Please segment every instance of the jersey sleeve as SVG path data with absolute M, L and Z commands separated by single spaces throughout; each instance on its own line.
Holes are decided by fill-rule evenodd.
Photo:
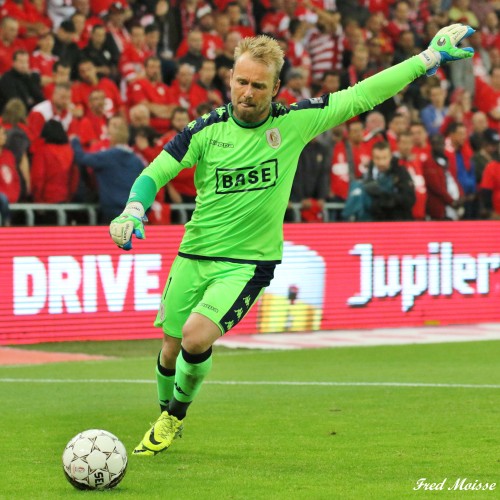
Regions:
M 319 134 L 373 108 L 399 92 L 406 86 L 414 80 L 425 73 L 425 66 L 418 55 L 368 78 L 347 89 L 330 94 L 326 94 L 320 97 L 308 99 L 292 105 L 289 110 L 300 114 L 294 118 L 300 119 L 300 129 L 303 141 L 306 143 Z
M 198 142 L 194 134 L 196 131 L 196 122 L 192 122 L 184 131 L 176 135 L 171 141 L 166 144 L 164 149 L 150 164 L 135 181 L 132 187 L 128 202 L 135 201 L 139 201 L 146 209 L 150 207 L 153 202 L 157 192 L 170 181 L 177 176 L 182 169 L 187 168 L 192 168 L 197 162 L 199 158 L 199 149 Z

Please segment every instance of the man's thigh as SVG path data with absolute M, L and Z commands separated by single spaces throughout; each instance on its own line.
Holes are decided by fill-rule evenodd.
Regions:
M 177 257 L 173 264 L 163 293 L 159 311 L 154 325 L 162 328 L 166 334 L 178 338 L 182 338 L 182 328 L 191 313 L 196 312 L 205 316 L 218 325 L 222 335 L 236 325 L 242 319 L 271 280 L 273 276 L 274 266 L 235 263 L 222 261 L 200 260 L 195 260 Z

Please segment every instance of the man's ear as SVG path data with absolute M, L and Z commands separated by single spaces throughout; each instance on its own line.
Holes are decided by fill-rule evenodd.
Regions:
M 280 87 L 281 81 L 278 79 L 273 89 L 273 91 L 272 96 L 274 97 L 276 96 L 278 92 Z

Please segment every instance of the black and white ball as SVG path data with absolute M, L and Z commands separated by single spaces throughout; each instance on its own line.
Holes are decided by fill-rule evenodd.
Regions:
M 114 488 L 123 478 L 126 472 L 128 459 L 125 447 L 117 437 L 108 431 L 96 429 L 91 429 L 82 432 L 71 439 L 65 447 L 62 458 L 64 473 L 67 479 L 75 488 L 83 490 L 106 489 Z

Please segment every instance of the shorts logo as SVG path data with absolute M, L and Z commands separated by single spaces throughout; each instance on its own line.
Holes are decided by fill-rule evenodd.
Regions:
M 266 131 L 266 136 L 268 144 L 274 149 L 278 149 L 281 144 L 281 136 L 278 128 L 273 128 Z
M 238 168 L 226 168 L 218 167 L 216 170 L 216 194 L 224 194 L 260 190 L 267 189 L 276 185 L 278 174 L 278 161 L 275 159 L 266 161 L 255 166 L 251 166 Z
M 205 303 L 200 303 L 199 305 L 200 307 L 204 307 L 215 312 L 216 313 L 218 312 L 218 308 L 215 307 L 209 304 Z

